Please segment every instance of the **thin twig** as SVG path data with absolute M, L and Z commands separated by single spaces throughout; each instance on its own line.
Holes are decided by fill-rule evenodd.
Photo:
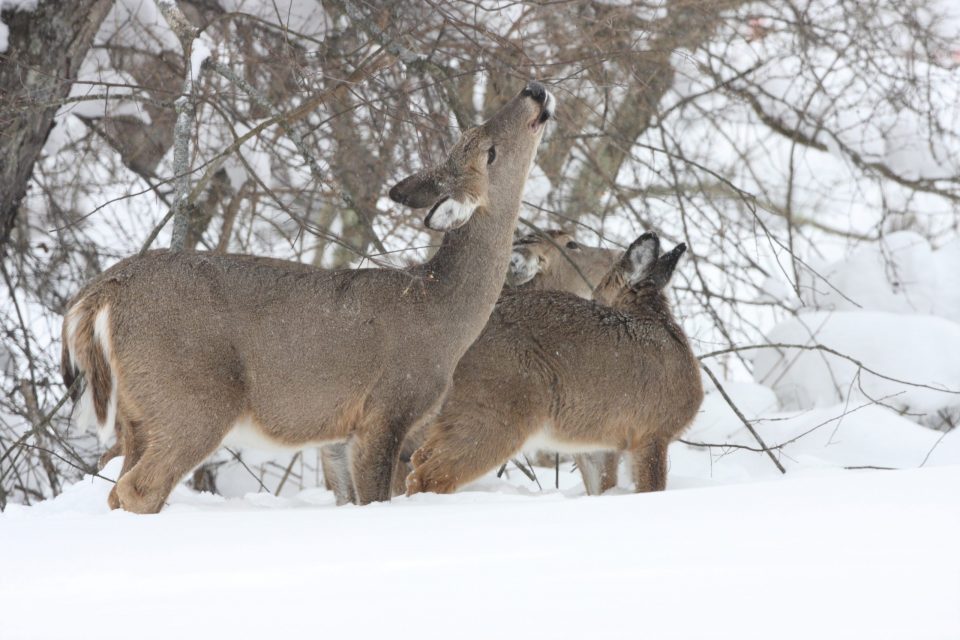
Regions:
M 281 491 L 292 471 L 294 465 L 301 455 L 301 452 L 297 452 L 291 459 L 274 493 L 275 496 L 279 496 Z
M 818 344 L 808 345 L 784 343 L 767 343 L 769 344 L 750 345 L 728 348 L 711 352 L 697 356 L 701 360 L 729 353 L 762 349 L 783 349 L 816 350 L 826 352 L 848 361 L 871 374 L 888 381 L 913 387 L 926 389 L 960 396 L 960 390 L 955 390 L 944 387 L 938 387 L 921 383 L 912 382 L 892 377 L 881 373 L 868 367 L 858 360 L 829 347 Z
M 702 362 L 701 366 L 710 378 L 726 402 L 751 434 L 760 445 L 762 449 L 775 465 L 782 474 L 786 474 L 786 470 L 774 454 L 767 446 L 759 434 L 729 396 L 714 373 Z
M 230 453 L 234 458 L 247 472 L 251 476 L 259 483 L 260 490 L 269 493 L 271 492 L 262 481 L 242 459 L 239 453 L 228 447 L 223 448 Z

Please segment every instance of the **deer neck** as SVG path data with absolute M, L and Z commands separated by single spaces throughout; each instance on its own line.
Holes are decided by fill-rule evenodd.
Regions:
M 591 287 L 596 287 L 605 275 L 610 269 L 619 257 L 617 253 L 610 250 L 596 247 L 582 247 L 581 251 L 583 255 L 582 259 L 579 261 L 581 270 L 587 277 L 590 281 Z
M 685 334 L 675 318 L 665 294 L 661 291 L 624 296 L 616 305 L 619 310 L 629 314 L 641 322 L 655 324 L 661 327 L 683 346 L 687 346 L 688 342 Z
M 424 274 L 433 288 L 444 293 L 443 300 L 449 300 L 454 314 L 481 316 L 481 329 L 486 320 L 502 289 L 508 266 L 513 234 L 519 211 L 519 204 L 512 212 L 499 214 L 486 209 L 477 210 L 469 221 L 461 227 L 446 233 L 439 249 L 430 261 L 423 265 Z

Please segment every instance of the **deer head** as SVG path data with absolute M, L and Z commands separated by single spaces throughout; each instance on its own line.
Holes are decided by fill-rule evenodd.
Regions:
M 439 231 L 449 231 L 464 225 L 478 210 L 497 211 L 516 209 L 546 121 L 551 117 L 554 106 L 553 96 L 539 83 L 531 82 L 484 124 L 466 130 L 443 162 L 406 178 L 392 188 L 389 195 L 396 202 L 415 208 L 430 208 L 424 222 L 428 228 Z
M 548 230 L 541 233 L 528 234 L 520 237 L 514 243 L 506 281 L 509 286 L 517 287 L 527 283 L 539 274 L 549 270 L 559 261 L 568 260 L 560 253 L 576 254 L 582 252 L 581 247 L 574 239 L 572 234 L 561 230 Z

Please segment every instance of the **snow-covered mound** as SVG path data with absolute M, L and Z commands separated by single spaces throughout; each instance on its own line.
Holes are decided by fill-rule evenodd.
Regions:
M 534 638 L 583 638 L 602 633 L 613 638 L 808 638 L 820 637 L 922 639 L 959 637 L 960 511 L 960 466 L 908 471 L 848 473 L 841 477 L 812 478 L 650 494 L 571 498 L 556 492 L 540 496 L 468 491 L 450 496 L 422 495 L 382 505 L 336 508 L 329 493 L 317 489 L 291 499 L 263 496 L 228 500 L 175 493 L 171 506 L 156 516 L 101 512 L 108 484 L 88 479 L 41 508 L 12 508 L 0 517 L 0 538 L 7 550 L 0 575 L 0 639 L 125 638 L 193 638 L 346 637 L 488 638 L 509 635 Z
M 960 325 L 940 317 L 879 312 L 815 312 L 800 315 L 777 326 L 766 338 L 773 344 L 822 345 L 849 357 L 845 358 L 819 349 L 773 348 L 757 351 L 753 358 L 755 380 L 773 388 L 782 407 L 787 410 L 800 410 L 833 405 L 844 402 L 878 401 L 899 411 L 922 424 L 935 427 L 949 427 L 949 420 L 955 420 L 960 401 Z M 850 359 L 857 360 L 876 374 L 862 368 Z
M 773 388 L 782 408 L 793 411 L 850 402 L 877 401 L 926 426 L 947 430 L 960 422 L 960 387 L 960 286 L 960 243 L 956 240 L 934 250 L 926 239 L 914 232 L 902 231 L 885 235 L 879 242 L 862 245 L 846 259 L 820 266 L 801 273 L 799 290 L 805 310 L 776 326 L 766 337 L 768 343 L 827 347 L 848 358 L 822 350 L 774 347 L 753 353 L 754 380 Z M 850 359 L 859 361 L 869 372 Z
M 860 247 L 847 258 L 815 269 L 818 276 L 801 271 L 800 291 L 805 305 L 820 310 L 850 310 L 884 311 L 906 314 L 920 314 L 937 315 L 960 323 L 960 241 L 956 240 L 934 251 L 926 239 L 914 232 L 901 231 L 885 235 L 881 241 Z

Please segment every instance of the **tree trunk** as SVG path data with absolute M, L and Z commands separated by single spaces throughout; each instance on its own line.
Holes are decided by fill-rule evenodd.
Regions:
M 643 133 L 654 123 L 659 111 L 660 102 L 673 85 L 676 74 L 671 62 L 671 54 L 676 51 L 697 48 L 710 40 L 725 13 L 742 4 L 742 0 L 673 0 L 666 4 L 667 13 L 666 18 L 654 25 L 655 33 L 646 49 L 637 52 L 627 60 L 627 69 L 631 78 L 630 88 L 617 107 L 611 120 L 602 127 L 611 133 L 583 149 L 587 160 L 573 181 L 567 200 L 566 214 L 573 220 L 586 213 L 599 213 L 603 196 L 614 185 L 620 169 L 629 157 L 633 146 Z M 617 13 L 625 10 L 618 7 L 609 10 L 611 25 L 628 18 Z M 619 33 L 612 29 L 605 37 L 616 43 Z M 630 42 L 618 42 L 623 49 L 632 46 Z M 551 166 L 550 170 L 556 172 L 560 167 Z
M 54 118 L 62 99 L 68 95 L 71 85 L 101 23 L 112 5 L 111 0 L 72 0 L 68 2 L 42 2 L 34 12 L 4 12 L 3 19 L 10 29 L 8 50 L 0 59 L 0 94 L 4 107 L 0 115 L 0 160 L 0 253 L 6 245 L 35 164 L 54 122 Z

